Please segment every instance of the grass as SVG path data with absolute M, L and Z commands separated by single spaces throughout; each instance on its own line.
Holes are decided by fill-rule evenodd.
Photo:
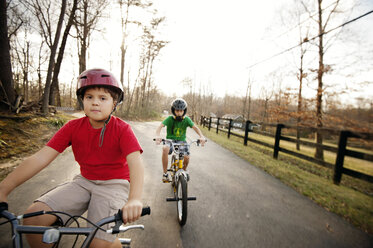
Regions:
M 344 160 L 344 167 L 369 175 L 373 176 L 373 162 L 368 161 L 346 156 Z M 280 143 L 280 147 L 311 157 L 313 157 L 315 152 L 315 148 L 301 145 L 300 151 L 296 150 L 296 145 L 292 142 L 281 140 Z M 272 145 L 274 144 L 274 138 L 254 133 L 249 133 L 249 137 Z M 336 160 L 336 153 L 328 151 L 324 151 L 324 160 L 330 164 L 334 164 Z M 369 154 L 373 154 L 373 152 L 368 150 L 352 148 L 353 147 L 347 147 L 348 149 L 358 151 Z M 337 148 L 337 145 L 332 143 L 324 142 L 324 145 L 326 145 Z M 301 138 L 304 140 L 310 142 L 314 142 L 314 140 Z M 245 135 L 242 133 L 238 133 L 236 134 Z
M 200 127 L 205 136 L 236 154 L 246 160 L 251 164 L 265 171 L 314 201 L 315 202 L 329 211 L 337 214 L 344 218 L 357 227 L 366 232 L 372 234 L 373 232 L 373 186 L 366 182 L 344 175 L 340 186 L 334 185 L 331 179 L 331 170 L 315 164 L 281 153 L 278 160 L 272 158 L 273 150 L 249 142 L 247 147 L 243 145 L 243 139 L 231 136 L 228 140 L 226 133 L 216 134 L 216 132 Z

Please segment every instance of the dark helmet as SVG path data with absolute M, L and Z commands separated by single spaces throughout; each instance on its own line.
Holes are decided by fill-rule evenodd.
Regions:
M 122 102 L 123 100 L 123 90 L 121 85 L 116 79 L 112 73 L 103 69 L 90 69 L 81 73 L 78 78 L 77 88 L 77 92 L 76 93 L 78 97 L 78 99 L 83 97 L 84 91 L 87 88 L 91 86 L 103 86 L 108 87 L 114 91 L 117 92 L 119 97 L 117 102 L 118 104 Z
M 171 110 L 174 116 L 175 114 L 176 116 L 175 111 L 176 110 L 184 110 L 183 116 L 186 114 L 187 110 L 187 104 L 185 100 L 181 98 L 177 98 L 172 102 L 171 106 Z

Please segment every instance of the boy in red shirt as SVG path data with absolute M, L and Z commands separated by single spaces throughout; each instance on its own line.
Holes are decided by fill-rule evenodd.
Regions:
M 25 212 L 42 211 L 62 211 L 74 215 L 81 215 L 88 210 L 88 219 L 94 223 L 103 218 L 114 214 L 120 207 L 123 212 L 122 218 L 125 223 L 137 220 L 141 216 L 142 204 L 141 200 L 143 186 L 144 168 L 140 156 L 142 150 L 129 124 L 112 115 L 116 107 L 123 99 L 123 91 L 121 86 L 110 72 L 100 69 L 92 69 L 84 72 L 78 77 L 77 98 L 83 107 L 86 117 L 69 121 L 53 137 L 44 148 L 25 160 L 10 174 L 0 184 L 0 202 L 6 202 L 8 194 L 15 188 L 36 174 L 51 163 L 51 162 L 71 144 L 75 159 L 79 164 L 81 174 L 74 177 L 73 181 L 62 185 L 46 193 L 36 200 Z M 113 236 L 102 231 L 98 231 L 90 247 L 122 247 L 119 240 Z M 52 215 L 43 215 L 23 220 L 25 225 L 33 225 L 50 226 L 58 219 Z M 47 244 L 41 242 L 41 235 L 27 235 L 31 247 L 42 247 Z M 65 216 L 61 216 L 64 221 Z

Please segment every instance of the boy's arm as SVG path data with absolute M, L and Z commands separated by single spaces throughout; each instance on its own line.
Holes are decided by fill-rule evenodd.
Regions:
M 192 129 L 193 127 L 193 129 L 200 137 L 199 139 L 202 146 L 204 146 L 204 145 L 206 141 L 206 139 L 203 135 L 200 129 L 195 125 L 193 125 Z
M 156 139 L 155 137 L 156 141 L 156 143 L 158 146 L 161 142 L 162 138 L 160 137 L 160 133 L 162 129 L 165 125 L 164 125 L 162 122 L 156 130 Z
M 144 176 L 144 167 L 140 155 L 140 151 L 135 152 L 131 153 L 126 157 L 130 172 L 130 189 L 128 199 L 128 201 L 122 209 L 124 215 L 122 216 L 124 223 L 136 221 L 140 217 L 142 210 L 143 205 L 142 202 L 142 196 Z
M 40 150 L 33 155 L 24 160 L 21 164 L 0 183 L 0 202 L 7 202 L 7 197 L 15 188 L 34 176 L 52 162 L 60 153 L 47 145 Z

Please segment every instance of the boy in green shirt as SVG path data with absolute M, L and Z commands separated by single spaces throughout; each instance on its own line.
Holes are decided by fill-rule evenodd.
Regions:
M 187 111 L 187 105 L 186 101 L 180 98 L 178 98 L 173 101 L 171 105 L 171 110 L 174 116 L 170 116 L 165 119 L 156 130 L 156 144 L 159 145 L 163 139 L 160 137 L 160 133 L 163 127 L 167 126 L 167 133 L 166 138 L 182 143 L 186 142 L 186 133 L 187 127 L 193 128 L 195 132 L 199 135 L 199 139 L 202 146 L 204 146 L 205 138 L 200 130 L 193 122 L 189 117 L 185 115 Z M 163 175 L 163 182 L 167 182 L 171 180 L 167 171 L 168 161 L 168 155 L 172 153 L 168 144 L 163 147 L 162 157 Z M 189 163 L 190 156 L 189 147 L 184 158 L 184 170 L 186 170 Z

